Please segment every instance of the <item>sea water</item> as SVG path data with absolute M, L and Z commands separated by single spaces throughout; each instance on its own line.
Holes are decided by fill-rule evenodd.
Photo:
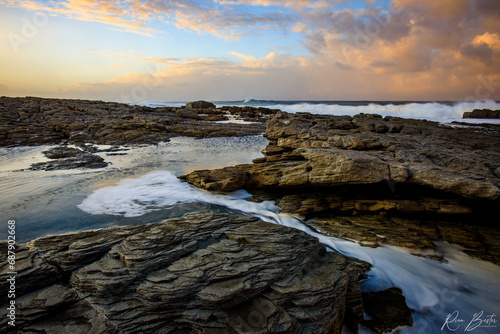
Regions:
M 415 101 L 293 101 L 271 100 L 263 100 L 248 98 L 248 99 L 237 101 L 212 101 L 217 107 L 228 106 L 247 106 L 273 108 L 292 113 L 306 112 L 314 114 L 338 115 L 348 115 L 353 116 L 360 113 L 378 114 L 384 117 L 389 116 L 429 120 L 439 122 L 446 122 L 489 123 L 500 124 L 500 120 L 491 119 L 487 120 L 479 119 L 462 119 L 463 113 L 471 111 L 475 109 L 483 109 L 500 110 L 500 103 L 492 100 L 462 102 L 452 101 L 427 101 L 423 102 Z M 141 104 L 153 107 L 170 106 L 183 106 L 187 102 L 160 102 L 146 101 Z
M 0 148 L 0 239 L 7 239 L 7 220 L 16 220 L 17 226 L 16 236 L 18 241 L 24 241 L 47 235 L 109 226 L 153 222 L 162 218 L 161 212 L 135 219 L 128 216 L 91 215 L 77 207 L 93 191 L 113 185 L 123 179 L 136 178 L 157 170 L 167 170 L 179 176 L 197 169 L 210 169 L 243 163 L 250 163 L 254 159 L 262 156 L 261 151 L 269 142 L 262 136 L 197 139 L 184 137 L 173 138 L 169 141 L 152 145 L 121 147 L 119 151 L 98 153 L 110 166 L 99 169 L 83 169 L 44 171 L 29 170 L 31 164 L 47 161 L 42 152 L 53 147 L 48 145 L 29 147 L 18 147 Z M 107 150 L 109 146 L 101 146 L 101 150 Z
M 500 333 L 500 327 L 497 316 L 500 312 L 500 267 L 468 256 L 457 246 L 444 243 L 437 244 L 436 255 L 444 257 L 443 263 L 412 255 L 401 249 L 390 247 L 369 248 L 350 241 L 323 235 L 308 228 L 297 217 L 281 214 L 273 202 L 254 203 L 247 200 L 249 194 L 243 190 L 223 195 L 203 191 L 181 181 L 176 177 L 196 169 L 216 168 L 243 163 L 250 163 L 252 159 L 262 156 L 260 152 L 268 143 L 261 135 L 241 138 L 215 138 L 198 140 L 190 138 L 173 138 L 170 142 L 157 145 L 122 147 L 120 152 L 98 153 L 111 165 L 99 170 L 33 171 L 27 169 L 31 164 L 46 160 L 42 153 L 51 146 L 0 148 L 0 194 L 1 236 L 7 232 L 7 220 L 15 219 L 18 240 L 29 240 L 45 235 L 118 225 L 138 224 L 157 221 L 167 215 L 167 211 L 178 206 L 214 205 L 229 210 L 257 216 L 267 221 L 296 228 L 315 236 L 330 249 L 372 263 L 371 277 L 362 284 L 365 291 L 378 291 L 394 286 L 401 288 L 412 311 L 415 325 L 395 330 L 399 333 Z M 443 122 L 459 121 L 462 113 L 477 108 L 500 109 L 500 104 L 492 101 L 457 103 L 340 102 L 318 101 L 266 101 L 249 99 L 245 101 L 216 102 L 217 106 L 228 105 L 249 105 L 276 108 L 291 112 L 304 112 L 339 115 L 344 114 L 354 115 L 360 112 L 394 116 L 427 119 Z M 172 105 L 168 103 L 155 102 L 153 106 Z M 500 123 L 495 120 L 487 120 L 488 123 Z M 364 327 L 361 332 L 370 333 Z M 483 122 L 476 119 L 468 122 Z

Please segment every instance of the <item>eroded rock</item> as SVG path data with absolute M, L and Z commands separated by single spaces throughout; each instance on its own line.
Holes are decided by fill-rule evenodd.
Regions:
M 16 329 L 25 332 L 55 332 L 68 329 L 74 332 L 116 333 L 163 332 L 286 333 L 295 332 L 340 333 L 347 313 L 351 317 L 362 317 L 360 305 L 361 300 L 355 263 L 337 253 L 327 252 L 317 239 L 301 231 L 264 222 L 255 217 L 235 215 L 191 214 L 182 219 L 171 219 L 159 223 L 130 227 L 120 227 L 39 238 L 17 253 L 30 260 L 19 268 L 19 277 L 30 290 L 19 291 Z M 4 285 L 6 272 L 2 269 L 1 281 Z
M 224 184 L 223 188 L 232 189 L 236 188 L 278 190 L 291 194 L 312 193 L 316 191 L 327 196 L 335 195 L 339 189 L 363 185 L 369 190 L 386 188 L 391 190 L 390 194 L 383 193 L 385 197 L 369 197 L 364 199 L 375 201 L 385 201 L 390 209 L 405 199 L 413 200 L 428 193 L 435 197 L 434 204 L 443 203 L 443 208 L 421 207 L 423 211 L 467 213 L 472 210 L 464 204 L 470 199 L 489 202 L 491 207 L 496 205 L 500 197 L 500 179 L 497 175 L 500 162 L 500 147 L 494 143 L 500 141 L 500 129 L 456 128 L 444 126 L 434 122 L 373 115 L 337 116 L 302 114 L 291 114 L 280 112 L 268 118 L 266 136 L 271 141 L 264 150 L 265 158 L 258 159 L 254 164 L 225 168 L 223 173 L 216 170 L 195 172 L 182 178 L 197 186 L 208 189 L 215 184 Z M 241 186 L 241 178 L 233 175 L 245 175 L 245 184 Z M 441 199 L 448 199 L 454 208 L 446 204 Z M 423 192 L 417 196 L 416 191 Z M 456 201 L 463 198 L 463 202 Z

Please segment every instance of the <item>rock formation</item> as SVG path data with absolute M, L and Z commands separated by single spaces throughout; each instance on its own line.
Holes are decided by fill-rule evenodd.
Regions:
M 478 119 L 500 119 L 500 110 L 480 109 L 475 109 L 471 112 L 466 112 L 464 113 L 462 118 L 467 119 L 467 118 Z
M 25 333 L 45 332 L 106 333 L 249 333 L 341 333 L 345 316 L 357 331 L 356 323 L 362 318 L 361 298 L 355 264 L 340 254 L 326 251 L 317 239 L 299 230 L 264 222 L 254 217 L 237 215 L 191 214 L 182 219 L 173 219 L 146 225 L 79 232 L 36 239 L 25 247 L 18 246 L 16 253 L 16 330 Z M 8 288 L 8 263 L 3 261 L 0 265 L 0 292 L 4 297 Z M 2 308 L 2 328 L 6 328 L 5 304 Z M 0 247 L 5 260 L 6 241 Z
M 304 215 L 307 224 L 323 232 L 373 245 L 388 243 L 419 250 L 434 247 L 433 241 L 443 240 L 453 242 L 453 233 L 440 233 L 442 227 L 450 223 L 460 232 L 460 226 L 479 225 L 484 227 L 465 227 L 463 231 L 475 231 L 470 238 L 458 238 L 470 254 L 498 263 L 500 252 L 496 242 L 488 238 L 487 225 L 497 225 L 493 219 L 500 203 L 500 146 L 500 126 L 480 127 L 456 127 L 428 121 L 360 114 L 353 117 L 286 113 L 280 112 L 268 118 L 266 133 L 270 143 L 263 151 L 265 157 L 254 160 L 253 164 L 228 167 L 221 169 L 196 171 L 181 177 L 196 186 L 213 191 L 233 191 L 242 187 L 256 194 L 255 199 L 273 199 L 282 211 Z M 386 236 L 381 239 L 377 234 Z
M 188 105 L 203 109 L 189 109 L 182 107 L 170 107 L 154 108 L 110 102 L 79 100 L 47 99 L 32 97 L 20 98 L 0 97 L 0 146 L 31 145 L 69 143 L 78 144 L 87 143 L 117 145 L 128 144 L 152 144 L 163 141 L 168 141 L 172 136 L 215 137 L 256 135 L 264 133 L 264 125 L 257 123 L 253 124 L 219 123 L 209 120 L 219 120 L 230 115 L 243 120 L 247 118 L 238 116 L 238 110 L 251 107 L 237 108 L 231 112 L 225 109 L 216 109 L 212 103 L 200 101 Z M 267 113 L 272 113 L 271 109 L 257 108 L 253 112 L 262 122 Z M 219 119 L 213 119 L 215 115 L 220 115 Z
M 230 191 L 242 187 L 250 189 L 292 189 L 301 188 L 301 192 L 340 186 L 381 185 L 395 193 L 400 186 L 413 189 L 431 189 L 430 193 L 445 194 L 451 200 L 459 198 L 495 201 L 500 197 L 500 176 L 497 171 L 500 166 L 500 148 L 497 144 L 500 139 L 500 126 L 493 131 L 481 132 L 476 129 L 456 129 L 433 122 L 389 117 L 383 118 L 377 115 L 331 116 L 304 114 L 290 114 L 281 112 L 268 119 L 266 136 L 271 141 L 263 151 L 265 158 L 256 160 L 254 164 L 225 168 L 221 170 L 193 172 L 183 178 L 200 187 L 210 190 Z M 399 205 L 396 200 L 381 205 L 390 209 Z M 422 210 L 432 210 L 432 204 L 425 204 L 423 198 Z M 467 209 L 456 207 L 461 214 Z M 449 210 L 454 211 L 450 203 Z

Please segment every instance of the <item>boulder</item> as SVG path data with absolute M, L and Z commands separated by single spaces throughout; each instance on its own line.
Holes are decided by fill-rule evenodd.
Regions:
M 190 102 L 185 105 L 185 108 L 190 109 L 215 109 L 216 107 L 216 105 L 210 102 L 200 100 L 198 101 Z

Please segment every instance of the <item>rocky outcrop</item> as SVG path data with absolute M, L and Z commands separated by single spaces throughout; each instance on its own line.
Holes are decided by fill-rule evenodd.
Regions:
M 213 191 L 233 191 L 242 187 L 253 192 L 255 201 L 274 200 L 282 211 L 302 215 L 306 224 L 322 233 L 355 241 L 367 246 L 392 245 L 404 248 L 417 255 L 425 254 L 434 258 L 435 241 L 444 241 L 461 245 L 469 255 L 500 264 L 500 250 L 496 241 L 498 237 L 496 217 L 500 199 L 500 146 L 500 127 L 454 127 L 433 122 L 363 114 L 352 117 L 303 114 L 290 114 L 281 112 L 269 117 L 266 134 L 270 144 L 263 150 L 264 157 L 254 160 L 253 164 L 228 167 L 221 169 L 196 171 L 181 177 L 196 186 Z
M 480 109 L 475 109 L 471 112 L 466 112 L 464 113 L 462 118 L 466 119 L 470 118 L 475 119 L 500 119 L 500 110 Z
M 250 124 L 203 122 L 209 114 L 225 116 L 228 112 L 221 109 L 213 109 L 214 105 L 210 103 L 195 103 L 194 106 L 210 109 L 187 109 L 183 107 L 168 107 L 154 108 L 109 102 L 80 100 L 48 99 L 32 97 L 20 98 L 0 97 L 0 146 L 27 145 L 70 143 L 76 144 L 87 143 L 116 145 L 131 144 L 151 144 L 163 141 L 168 141 L 170 137 L 177 136 L 206 137 L 218 137 L 256 135 L 264 133 L 264 125 L 259 123 Z
M 196 186 L 211 190 L 230 191 L 240 187 L 249 189 L 286 190 L 288 194 L 316 193 L 334 198 L 338 190 L 353 187 L 364 187 L 380 195 L 369 199 L 378 201 L 377 208 L 390 210 L 399 206 L 408 208 L 408 200 L 419 199 L 413 207 L 418 211 L 444 211 L 463 213 L 469 210 L 461 201 L 470 199 L 495 202 L 500 198 L 500 179 L 497 174 L 500 163 L 500 148 L 496 144 L 500 139 L 500 127 L 486 131 L 464 128 L 453 128 L 433 122 L 389 117 L 383 118 L 377 115 L 331 116 L 304 114 L 291 114 L 280 112 L 270 118 L 267 124 L 266 137 L 271 141 L 263 152 L 266 157 L 256 160 L 254 164 L 225 168 L 221 170 L 195 172 L 183 177 Z M 347 206 L 334 199 L 329 209 Z M 381 195 L 389 195 L 380 202 Z
M 340 333 L 346 316 L 346 323 L 356 324 L 362 317 L 361 298 L 355 266 L 350 260 L 335 252 L 327 252 L 317 239 L 301 231 L 264 222 L 254 217 L 235 215 L 191 214 L 182 219 L 171 219 L 159 223 L 129 227 L 119 227 L 46 237 L 32 241 L 28 246 L 17 248 L 16 277 L 16 331 L 31 332 L 151 333 L 155 332 L 172 333 Z M 8 262 L 0 264 L 0 293 L 6 295 Z M 1 325 L 6 328 L 6 307 L 2 306 Z M 5 241 L 1 246 L 2 253 L 6 248 Z
M 488 222 L 476 222 L 465 219 L 461 220 L 451 220 L 413 217 L 409 215 L 405 216 L 382 215 L 378 214 L 338 215 L 330 215 L 326 214 L 307 219 L 303 222 L 313 229 L 323 234 L 357 242 L 364 246 L 375 247 L 386 245 L 399 247 L 417 256 L 424 256 L 435 259 L 440 260 L 434 251 L 436 247 L 435 242 L 444 242 L 459 245 L 465 253 L 471 256 L 500 265 L 500 245 L 498 241 L 500 237 L 500 229 L 488 226 Z M 496 222 L 491 215 L 489 224 L 494 226 Z
M 216 107 L 216 105 L 210 102 L 199 100 L 200 101 L 190 102 L 185 105 L 185 108 L 192 109 L 215 109 Z

